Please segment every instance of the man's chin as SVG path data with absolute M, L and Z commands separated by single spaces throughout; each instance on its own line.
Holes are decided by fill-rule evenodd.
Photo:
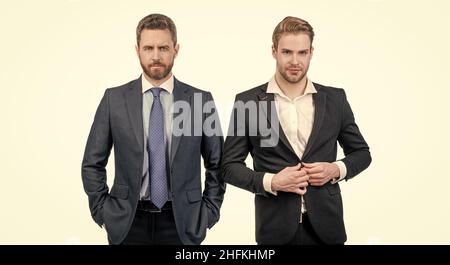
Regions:
M 147 76 L 152 79 L 157 81 L 162 80 L 166 78 L 170 75 L 172 68 L 173 67 L 165 66 L 160 68 L 162 69 L 157 69 L 147 66 L 144 68 L 143 66 L 142 68 Z
M 294 76 L 292 77 L 288 77 L 286 80 L 290 83 L 295 84 L 300 82 L 301 81 L 301 77 L 298 77 Z
M 286 73 L 284 76 L 287 82 L 288 81 L 290 83 L 295 84 L 300 82 L 305 78 L 305 74 L 293 75 L 289 75 L 291 74 Z
M 148 75 L 151 79 L 156 80 L 161 80 L 165 78 L 166 76 L 167 78 L 167 74 L 163 73 L 164 72 L 159 72 L 159 71 L 155 73 L 155 72 L 150 71 L 150 73 Z
M 159 75 L 150 75 L 150 79 L 151 78 L 154 80 L 158 80 L 158 81 L 163 79 L 167 76 Z

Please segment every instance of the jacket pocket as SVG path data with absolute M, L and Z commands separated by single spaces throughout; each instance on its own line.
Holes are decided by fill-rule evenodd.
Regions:
M 120 199 L 124 199 L 124 200 L 128 198 L 129 191 L 129 187 L 126 185 L 118 184 L 114 184 L 111 189 L 111 191 L 110 193 L 112 197 L 115 197 Z
M 330 184 L 326 186 L 327 190 L 328 190 L 329 194 L 333 196 L 334 195 L 341 193 L 339 185 L 337 183 L 335 184 L 331 184 L 330 182 Z
M 191 189 L 193 190 L 188 190 L 186 191 L 187 199 L 190 203 L 193 203 L 201 200 L 202 198 L 201 189 Z

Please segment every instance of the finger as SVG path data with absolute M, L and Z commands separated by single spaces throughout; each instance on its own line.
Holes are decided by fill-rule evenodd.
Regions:
M 321 177 L 315 176 L 317 177 L 311 177 L 308 182 L 317 182 L 324 181 L 325 179 L 325 177 Z
M 303 196 L 306 192 L 307 191 L 299 190 L 300 191 L 294 193 L 298 193 L 296 194 Z
M 307 163 L 303 162 L 303 164 L 302 162 L 303 166 L 307 168 L 315 167 L 320 163 Z
M 313 186 L 315 186 L 321 184 L 323 181 L 320 179 L 312 179 L 308 181 L 309 184 Z
M 315 180 L 311 182 L 310 180 L 309 184 L 312 186 L 323 186 L 327 181 L 325 179 L 321 179 L 319 180 Z
M 306 175 L 307 173 L 305 169 L 303 168 L 298 171 L 300 174 L 300 176 Z
M 303 177 L 307 175 L 305 171 L 301 172 L 303 171 L 291 171 L 293 172 L 289 172 L 289 177 L 296 178 L 298 178 Z
M 310 184 L 309 183 L 305 181 L 306 182 L 302 182 L 290 185 L 289 188 L 290 189 L 296 189 L 306 187 Z
M 302 195 L 303 195 L 307 192 L 307 188 L 305 187 L 303 188 L 297 189 L 297 194 Z
M 299 195 L 304 195 L 306 192 L 306 190 L 297 188 L 293 189 L 289 192 L 295 193 Z
M 313 179 L 315 180 L 311 180 L 307 183 L 309 183 L 309 185 L 314 186 L 323 186 L 325 182 L 323 179 Z
M 308 186 L 309 185 L 308 182 L 302 182 L 298 184 L 297 183 L 297 188 L 303 188 Z
M 309 179 L 320 179 L 324 178 L 324 175 L 321 173 L 317 173 L 315 174 L 309 174 L 307 175 L 311 178 Z
M 292 179 L 292 183 L 297 184 L 302 182 L 306 182 L 310 179 L 309 175 L 305 175 L 303 176 L 297 176 Z
M 298 178 L 299 182 L 308 182 L 306 181 L 310 180 L 310 176 L 308 175 L 306 175 Z
M 323 171 L 323 167 L 319 166 L 314 166 L 316 167 L 306 168 L 305 171 L 309 174 L 322 172 Z
M 290 171 L 298 171 L 300 169 L 301 165 L 300 163 L 294 166 L 288 167 L 286 167 L 285 170 Z

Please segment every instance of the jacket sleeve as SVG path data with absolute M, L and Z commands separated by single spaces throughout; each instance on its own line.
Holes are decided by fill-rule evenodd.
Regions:
M 203 125 L 201 147 L 201 153 L 204 161 L 205 173 L 205 182 L 203 194 L 203 199 L 208 211 L 208 228 L 210 228 L 220 219 L 220 210 L 224 197 L 226 187 L 220 171 L 220 166 L 222 157 L 223 139 L 218 113 L 211 94 L 208 91 L 205 95 L 205 104 L 208 104 L 207 109 L 211 110 L 211 112 L 203 114 Z
M 88 196 L 89 205 L 92 217 L 99 226 L 102 226 L 103 222 L 103 204 L 108 195 L 109 187 L 108 189 L 107 182 L 106 167 L 112 146 L 113 142 L 110 128 L 109 115 L 109 109 L 108 90 L 106 90 L 96 112 L 95 116 L 88 138 L 82 163 L 82 168 L 81 172 L 83 185 L 85 191 Z
M 248 126 L 248 115 L 239 111 L 238 108 L 234 107 L 232 113 L 227 137 L 225 141 L 223 154 L 222 171 L 225 182 L 235 186 L 260 195 L 268 196 L 268 193 L 264 190 L 263 179 L 265 172 L 256 172 L 246 166 L 245 161 L 251 149 L 251 143 L 249 138 L 247 126 Z M 238 95 L 235 100 L 235 107 L 239 101 Z
M 349 103 L 346 97 L 345 91 L 341 90 L 343 91 L 342 110 L 342 120 L 340 132 L 338 136 L 338 141 L 340 145 L 343 149 L 345 156 L 345 158 L 341 160 L 344 162 L 347 169 L 347 174 L 345 178 L 347 180 L 351 179 L 369 166 L 371 162 L 371 155 L 369 149 L 369 147 L 363 137 L 356 123 L 355 124 L 355 119 Z

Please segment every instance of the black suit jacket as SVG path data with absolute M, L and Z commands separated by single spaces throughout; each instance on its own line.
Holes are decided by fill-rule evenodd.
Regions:
M 117 244 L 122 242 L 130 229 L 136 210 L 141 187 L 144 153 L 144 141 L 142 107 L 142 90 L 141 77 L 124 85 L 106 90 L 97 110 L 86 145 L 82 166 L 82 179 L 85 191 L 88 195 L 91 214 L 95 222 L 99 225 L 105 224 L 110 243 Z M 223 139 L 221 135 L 208 136 L 203 133 L 199 136 L 192 135 L 173 136 L 172 139 L 169 174 L 172 194 L 172 202 L 176 225 L 179 236 L 183 244 L 200 244 L 205 237 L 207 228 L 211 228 L 219 219 L 219 211 L 222 203 L 225 190 L 225 185 L 221 177 L 220 168 Z M 173 93 L 174 101 L 185 101 L 193 108 L 194 94 L 201 95 L 200 107 L 208 101 L 213 101 L 210 93 L 192 87 L 175 79 Z M 115 175 L 114 182 L 110 192 L 106 182 L 106 167 L 112 146 L 114 147 L 115 163 Z M 203 122 L 213 114 L 218 121 L 216 108 L 210 113 L 202 113 L 198 105 L 191 113 L 191 126 L 193 131 L 194 120 Z M 205 175 L 205 184 L 203 192 L 201 186 L 201 155 L 204 159 Z
M 244 123 L 238 123 L 236 109 L 234 109 L 230 123 L 230 130 L 224 145 L 222 168 L 225 182 L 255 193 L 256 227 L 256 241 L 260 244 L 283 244 L 288 242 L 293 238 L 298 226 L 300 215 L 301 196 L 293 193 L 278 192 L 278 197 L 265 191 L 263 185 L 263 177 L 265 173 L 277 173 L 286 167 L 296 165 L 301 161 L 309 163 L 316 162 L 332 162 L 336 161 L 338 141 L 344 151 L 346 157 L 341 160 L 345 163 L 347 170 L 346 180 L 350 179 L 368 167 L 371 161 L 369 149 L 355 122 L 353 114 L 343 89 L 338 89 L 314 84 L 317 91 L 313 96 L 315 111 L 313 128 L 302 158 L 297 156 L 288 141 L 278 121 L 279 131 L 279 141 L 275 146 L 265 147 L 261 145 L 261 140 L 268 138 L 259 132 L 254 136 L 249 135 L 249 125 L 262 117 L 251 118 L 246 114 Z M 309 217 L 315 231 L 324 242 L 330 244 L 340 244 L 346 242 L 346 236 L 343 219 L 343 208 L 339 185 L 329 183 L 321 187 L 307 186 L 307 192 L 304 196 Z M 269 103 L 274 101 L 274 94 L 266 92 L 268 83 L 244 92 L 237 95 L 235 100 L 244 102 Z M 263 104 L 258 106 L 258 113 L 268 119 L 277 110 L 269 105 Z M 244 162 L 249 152 L 253 159 L 253 170 L 247 167 Z M 244 132 L 244 136 L 238 136 L 238 132 Z M 273 125 L 268 122 L 274 134 Z

